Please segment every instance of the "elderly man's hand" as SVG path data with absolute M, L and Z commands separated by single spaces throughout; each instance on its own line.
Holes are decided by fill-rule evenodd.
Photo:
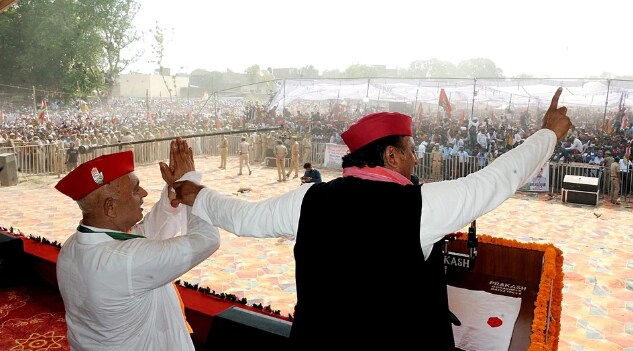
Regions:
M 181 203 L 186 205 L 193 206 L 194 203 L 200 190 L 204 188 L 204 186 L 196 184 L 190 181 L 182 181 L 173 183 L 173 191 L 168 192 L 170 193 L 169 199 L 172 207 L 176 207 Z
M 560 96 L 562 92 L 562 88 L 560 86 L 555 93 L 553 97 L 549 108 L 544 115 L 543 120 L 542 128 L 551 130 L 555 133 L 557 137 L 557 141 L 562 140 L 567 134 L 572 125 L 572 124 L 569 118 L 566 114 L 568 109 L 565 106 L 558 108 L 558 101 Z
M 186 141 L 179 137 L 178 137 L 173 141 L 171 142 L 170 149 L 170 163 L 168 167 L 163 161 L 159 163 L 162 177 L 167 184 L 167 185 L 171 185 L 185 174 L 191 171 L 195 171 L 195 168 L 192 149 L 188 145 Z

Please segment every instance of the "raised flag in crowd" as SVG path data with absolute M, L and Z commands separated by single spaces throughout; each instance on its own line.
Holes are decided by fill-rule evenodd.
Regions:
M 422 104 L 419 104 L 417 115 L 417 122 L 415 125 L 416 131 L 420 131 L 422 128 L 422 123 L 424 116 L 424 108 Z
M 38 112 L 38 121 L 39 125 L 43 125 L 46 119 L 47 109 L 47 104 L 45 100 L 42 100 L 41 104 L 40 109 Z
M 439 106 L 443 108 L 446 113 L 447 113 L 449 118 L 451 117 L 452 108 L 450 104 L 449 100 L 443 87 L 440 91 L 439 100 Z
M 88 105 L 84 100 L 80 101 L 80 110 L 84 113 L 89 114 L 90 110 Z

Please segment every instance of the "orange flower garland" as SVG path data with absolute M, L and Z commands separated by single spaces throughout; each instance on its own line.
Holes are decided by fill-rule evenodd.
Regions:
M 532 325 L 531 342 L 528 351 L 546 351 L 557 350 L 558 346 L 561 322 L 562 304 L 563 276 L 563 258 L 562 251 L 552 244 L 522 243 L 512 239 L 497 238 L 487 235 L 477 234 L 478 242 L 522 249 L 534 250 L 544 252 L 543 266 L 539 288 L 535 304 L 534 317 Z M 467 233 L 457 233 L 458 240 L 467 240 Z

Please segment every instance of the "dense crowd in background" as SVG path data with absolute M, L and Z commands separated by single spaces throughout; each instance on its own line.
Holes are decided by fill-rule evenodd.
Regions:
M 257 101 L 240 98 L 220 98 L 205 100 L 132 99 L 110 99 L 107 103 L 74 104 L 70 105 L 48 100 L 46 111 L 35 111 L 33 106 L 21 106 L 0 100 L 0 145 L 2 152 L 23 152 L 29 154 L 30 163 L 21 167 L 46 171 L 47 159 L 54 149 L 66 154 L 68 149 L 100 145 L 113 145 L 119 143 L 245 129 L 259 129 L 282 126 L 270 138 L 290 143 L 290 136 L 298 136 L 298 140 L 308 137 L 313 143 L 341 143 L 340 134 L 348 125 L 367 113 L 388 110 L 390 104 L 358 101 L 299 101 L 286 106 L 268 106 L 267 101 Z M 474 115 L 467 117 L 471 111 L 455 111 L 450 115 L 436 106 L 422 106 L 417 113 L 400 111 L 414 116 L 415 138 L 421 164 L 429 169 L 423 170 L 424 176 L 430 176 L 432 167 L 430 159 L 433 149 L 441 150 L 443 160 L 467 158 L 474 170 L 484 167 L 500 155 L 519 144 L 526 138 L 540 128 L 540 120 L 544 112 L 537 109 L 487 109 L 474 111 Z M 604 167 L 607 156 L 619 157 L 622 171 L 633 170 L 630 160 L 630 149 L 633 136 L 633 119 L 629 110 L 623 107 L 616 111 L 605 112 L 594 108 L 570 107 L 570 114 L 574 126 L 568 138 L 562 141 L 552 156 L 552 161 L 586 163 Z M 19 146 L 30 146 L 19 151 Z

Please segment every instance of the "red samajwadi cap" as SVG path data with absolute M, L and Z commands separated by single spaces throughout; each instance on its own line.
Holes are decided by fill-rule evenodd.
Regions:
M 379 112 L 367 115 L 360 119 L 349 127 L 346 131 L 341 134 L 343 140 L 351 152 L 353 152 L 374 141 L 383 137 L 394 135 L 405 135 L 412 136 L 412 117 L 396 112 Z
M 58 182 L 55 188 L 75 201 L 80 199 L 102 186 L 111 182 L 122 176 L 134 171 L 134 157 L 132 151 L 126 151 L 102 156 L 83 163 L 73 170 Z

